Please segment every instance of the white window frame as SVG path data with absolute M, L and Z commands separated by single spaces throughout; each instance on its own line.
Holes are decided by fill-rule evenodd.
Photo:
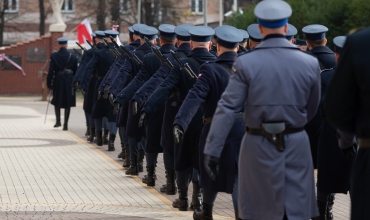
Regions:
M 190 0 L 190 10 L 192 14 L 204 14 L 204 5 L 205 1 L 204 0 L 194 0 L 195 2 L 195 9 L 196 10 L 192 11 L 193 6 L 192 8 L 192 0 Z M 199 12 L 199 5 L 200 1 L 202 1 L 203 6 L 202 8 L 202 12 Z
M 64 0 L 62 5 L 61 12 L 64 13 L 73 13 L 75 10 L 75 2 L 76 1 L 72 0 L 72 9 L 68 9 L 68 1 L 70 0 Z M 64 8 L 63 6 L 64 3 Z
M 120 10 L 119 8 L 119 10 L 121 14 L 129 14 L 131 7 L 131 0 L 120 0 L 119 3 Z M 124 2 L 125 1 L 126 1 L 126 4 L 127 10 L 124 10 L 122 6 L 123 6 Z
M 17 9 L 10 9 L 12 7 L 13 3 L 13 0 L 10 0 L 8 1 L 9 7 L 10 8 L 6 10 L 5 9 L 5 13 L 18 13 L 19 11 L 19 0 L 15 0 L 16 8 Z M 4 0 L 3 3 L 4 5 Z

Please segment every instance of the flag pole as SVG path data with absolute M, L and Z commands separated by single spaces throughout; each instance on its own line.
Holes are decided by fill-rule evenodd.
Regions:
M 219 0 L 219 26 L 222 26 L 223 22 L 223 1 L 221 0 Z
M 206 0 L 204 0 L 204 24 L 206 27 L 208 22 L 207 21 L 208 5 L 208 1 Z
M 138 14 L 137 23 L 139 23 L 140 25 L 141 21 L 141 0 L 138 0 L 138 7 L 137 11 L 138 9 Z

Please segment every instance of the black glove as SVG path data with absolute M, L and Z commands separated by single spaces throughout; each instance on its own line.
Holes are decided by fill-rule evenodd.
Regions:
M 138 103 L 134 100 L 132 100 L 132 114 L 135 115 L 137 114 L 138 110 Z
M 109 97 L 108 95 L 110 103 L 114 106 L 115 106 L 114 99 L 115 101 L 115 98 L 113 94 L 109 94 Z
M 101 99 L 103 94 L 103 92 L 102 91 L 98 91 L 98 99 Z
M 141 112 L 141 113 L 138 126 L 140 128 L 147 125 L 149 116 L 148 115 L 146 112 Z
M 354 158 L 357 153 L 357 143 L 354 143 L 353 145 L 347 148 L 343 149 L 341 149 L 343 156 L 347 158 L 347 159 L 351 159 Z
M 204 166 L 207 173 L 210 178 L 214 181 L 216 180 L 216 176 L 218 175 L 219 171 L 219 158 L 205 154 L 204 157 Z
M 120 105 L 118 102 L 114 102 L 114 106 L 113 113 L 115 115 L 117 115 L 119 111 Z
M 107 99 L 108 97 L 108 93 L 110 86 L 110 84 L 106 84 L 104 88 L 104 92 L 103 99 Z
M 183 142 L 184 132 L 181 126 L 177 124 L 176 123 L 173 127 L 173 132 L 175 143 L 178 144 Z

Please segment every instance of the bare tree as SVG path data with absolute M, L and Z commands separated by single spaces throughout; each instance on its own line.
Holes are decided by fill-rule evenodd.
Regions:
M 4 0 L 2 1 L 1 2 L 0 8 L 1 6 L 0 11 L 0 46 L 3 46 L 3 36 L 5 24 L 5 15 L 6 11 L 9 7 L 8 8 L 9 4 L 9 0 Z

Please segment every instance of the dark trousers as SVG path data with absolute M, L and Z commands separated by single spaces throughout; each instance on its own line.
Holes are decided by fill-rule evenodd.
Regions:
M 88 126 L 90 126 L 89 113 L 84 110 L 85 118 L 87 127 Z
M 89 125 L 91 128 L 95 128 L 95 122 L 93 118 L 92 117 L 91 113 L 87 113 L 86 112 L 89 123 Z
M 165 170 L 174 170 L 174 154 L 164 149 L 163 150 L 163 158 L 164 162 Z
M 151 153 L 145 152 L 146 158 L 146 162 L 148 167 L 152 167 L 156 166 L 158 155 L 158 153 Z
M 120 128 L 119 126 L 119 134 L 121 142 L 121 144 L 125 144 L 123 145 L 127 146 L 129 145 L 128 140 L 128 136 L 126 134 L 126 128 L 125 126 L 121 126 Z
M 203 202 L 207 204 L 214 204 L 215 201 L 217 196 L 218 192 L 213 191 L 209 190 L 205 187 L 202 188 L 203 192 Z M 236 176 L 233 188 L 232 196 L 232 200 L 234 208 L 234 210 L 237 210 L 238 192 L 238 176 Z
M 176 183 L 179 188 L 181 188 L 188 187 L 191 181 L 194 182 L 199 182 L 199 171 L 191 167 L 187 168 L 189 169 L 178 171 L 176 171 L 176 177 L 177 175 Z

